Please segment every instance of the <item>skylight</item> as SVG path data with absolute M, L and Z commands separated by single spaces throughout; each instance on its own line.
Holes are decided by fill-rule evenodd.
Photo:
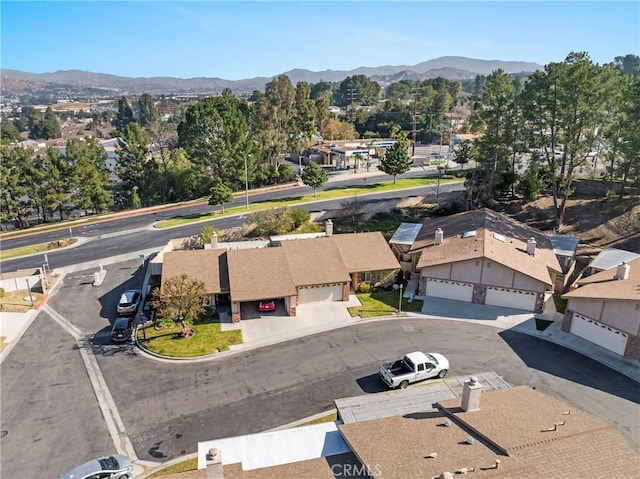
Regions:
M 499 241 L 504 243 L 505 241 L 505 237 L 503 235 L 494 232 L 493 235 L 494 238 Z
M 472 231 L 468 231 L 464 233 L 463 232 L 462 238 L 476 237 L 476 231 L 474 230 Z

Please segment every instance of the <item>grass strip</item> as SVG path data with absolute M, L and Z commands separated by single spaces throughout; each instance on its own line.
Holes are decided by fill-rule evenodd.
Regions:
M 349 307 L 348 310 L 351 316 L 359 316 L 362 318 L 385 316 L 397 313 L 400 299 L 399 295 L 400 291 L 388 291 L 386 292 L 362 293 L 358 293 L 357 296 L 362 304 L 358 306 Z M 402 311 L 409 312 L 421 312 L 424 301 L 418 299 L 414 299 L 410 303 L 408 298 L 402 298 Z

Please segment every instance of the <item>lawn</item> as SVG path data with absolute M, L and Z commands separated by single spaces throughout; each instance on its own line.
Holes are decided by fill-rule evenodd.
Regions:
M 317 192 L 315 197 L 311 191 L 309 194 L 249 205 L 249 212 L 280 207 L 291 206 L 314 201 L 319 201 L 365 194 L 377 193 L 401 189 L 418 187 L 436 184 L 437 180 L 425 177 L 398 179 L 395 184 L 391 181 L 365 183 L 361 186 L 338 187 Z M 155 228 L 163 228 L 181 225 L 199 221 L 246 213 L 248 209 L 244 206 L 225 208 L 224 214 L 219 206 L 212 212 L 160 221 L 155 224 Z M 459 178 L 451 180 L 442 180 L 441 184 L 449 182 L 460 182 Z
M 4 250 L 0 250 L 0 260 L 4 260 L 16 257 L 39 253 L 45 253 L 48 251 L 58 248 L 70 246 L 79 240 L 72 238 L 62 238 L 62 239 L 48 243 L 44 243 L 33 245 L 10 249 Z
M 197 470 L 197 464 L 198 460 L 197 457 L 181 462 L 177 463 L 162 469 L 148 476 L 146 476 L 148 479 L 160 477 L 172 474 L 176 474 L 191 471 Z
M 194 357 L 212 354 L 218 351 L 227 351 L 230 345 L 243 343 L 241 330 L 221 331 L 221 325 L 209 317 L 201 322 L 197 322 L 192 325 L 195 335 L 189 338 L 180 338 L 178 333 L 182 330 L 179 325 L 172 326 L 158 330 L 151 327 L 138 331 L 138 339 L 143 347 L 154 353 L 171 357 Z
M 361 306 L 356 306 L 348 308 L 349 312 L 352 316 L 359 316 L 363 318 L 392 315 L 398 312 L 399 298 L 400 291 L 388 291 L 386 292 L 362 293 L 356 294 L 362 304 Z M 402 298 L 402 311 L 409 312 L 421 312 L 424 301 L 415 299 L 410 303 L 408 298 Z
M 4 297 L 0 298 L 0 311 L 5 312 L 24 313 L 31 309 L 33 309 L 43 297 L 43 293 L 31 292 L 31 297 L 33 300 L 33 305 L 32 305 L 28 290 L 24 289 L 25 290 L 9 291 L 5 292 Z

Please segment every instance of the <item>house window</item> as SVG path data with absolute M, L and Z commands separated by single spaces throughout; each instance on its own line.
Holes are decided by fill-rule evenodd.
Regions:
M 372 273 L 370 272 L 364 272 L 360 273 L 360 281 L 363 282 L 370 282 L 372 279 Z

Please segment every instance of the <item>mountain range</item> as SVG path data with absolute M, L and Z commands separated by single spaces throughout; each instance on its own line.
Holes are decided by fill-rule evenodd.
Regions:
M 8 69 L 0 69 L 3 94 L 12 93 L 19 94 L 20 90 L 39 90 L 54 87 L 58 90 L 63 86 L 73 90 L 91 89 L 95 92 L 104 90 L 104 94 L 140 94 L 145 92 L 156 95 L 163 94 L 217 94 L 227 87 L 236 93 L 250 93 L 256 90 L 264 91 L 265 85 L 274 77 L 258 77 L 240 80 L 231 80 L 203 77 L 185 79 L 172 77 L 143 77 L 135 78 L 76 70 L 57 71 L 52 73 L 33 73 Z M 526 74 L 544 68 L 537 63 L 518 61 L 485 60 L 454 56 L 446 56 L 412 65 L 391 65 L 375 67 L 361 67 L 350 70 L 335 70 L 313 71 L 302 69 L 295 69 L 282 73 L 288 76 L 294 85 L 301 80 L 309 83 L 328 82 L 339 82 L 353 75 L 364 75 L 384 86 L 404 79 L 419 80 L 441 77 L 451 80 L 473 79 L 477 75 L 487 75 L 498 69 L 514 74 L 522 73 Z

